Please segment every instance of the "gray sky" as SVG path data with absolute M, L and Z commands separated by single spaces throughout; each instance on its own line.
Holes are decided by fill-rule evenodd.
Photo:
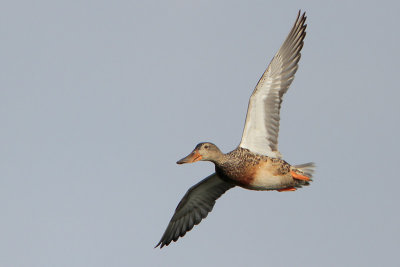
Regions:
M 229 266 L 399 266 L 400 229 L 398 159 L 400 129 L 398 120 L 400 115 L 398 74 L 399 50 L 399 5 L 394 1 L 308 1 L 304 3 L 287 1 L 151 1 L 4 1 L 0 13 L 0 121 L 2 128 L 0 132 L 0 266 Z M 226 193 L 217 203 L 212 213 L 182 239 L 161 250 L 153 248 L 163 233 L 176 206 L 188 188 L 213 172 L 213 164 L 204 162 L 179 166 L 174 162 L 187 154 L 201 141 L 212 141 L 226 153 L 235 148 L 240 141 L 249 97 L 258 80 L 289 31 L 300 8 L 308 14 L 307 36 L 296 78 L 285 97 L 281 111 L 280 150 L 289 163 L 298 164 L 315 161 L 318 167 L 313 185 L 294 192 L 258 192 L 235 188 Z

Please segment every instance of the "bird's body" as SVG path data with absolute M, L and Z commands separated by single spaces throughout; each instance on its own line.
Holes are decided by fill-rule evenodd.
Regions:
M 250 150 L 239 147 L 234 150 L 224 155 L 218 160 L 214 162 L 216 173 L 221 179 L 247 189 L 254 190 L 281 190 L 293 187 L 300 187 L 304 185 L 308 185 L 308 182 L 302 180 L 294 179 L 290 172 L 292 171 L 292 166 L 282 159 L 270 157 L 253 153 Z M 296 170 L 296 172 L 301 172 L 300 170 Z
M 214 162 L 215 166 L 215 172 L 197 184 L 190 188 L 178 205 L 172 218 L 165 232 L 157 246 L 163 247 L 183 236 L 204 218 L 212 209 L 217 199 L 229 189 L 236 186 L 252 190 L 276 190 L 280 192 L 295 190 L 310 183 L 314 167 L 313 162 L 300 165 L 291 165 L 282 159 L 278 148 L 279 116 L 282 99 L 294 78 L 297 69 L 306 29 L 305 20 L 305 13 L 300 17 L 300 12 L 293 27 L 285 41 L 260 79 L 250 98 L 244 130 L 241 142 L 236 149 L 226 154 L 222 153 L 216 145 L 208 142 L 198 144 L 192 152 L 186 157 L 177 162 L 178 164 L 191 163 L 201 160 Z

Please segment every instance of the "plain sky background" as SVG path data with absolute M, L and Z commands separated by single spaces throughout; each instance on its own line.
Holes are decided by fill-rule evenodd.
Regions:
M 400 6 L 397 1 L 79 1 L 2 1 L 0 12 L 0 267 L 108 266 L 400 266 L 399 158 L 400 114 L 399 72 Z M 178 166 L 174 162 L 190 152 L 198 142 L 212 141 L 225 152 L 233 150 L 240 142 L 249 97 L 260 76 L 292 27 L 299 9 L 307 11 L 307 34 L 297 75 L 283 102 L 279 143 L 281 152 L 289 163 L 298 164 L 313 161 L 318 165 L 313 185 L 294 192 L 258 192 L 234 188 L 219 199 L 212 213 L 182 239 L 161 250 L 153 248 L 161 237 L 178 203 L 188 188 L 214 171 L 214 166 L 207 162 Z

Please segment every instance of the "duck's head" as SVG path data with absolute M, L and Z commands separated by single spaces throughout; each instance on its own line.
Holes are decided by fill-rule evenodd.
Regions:
M 223 155 L 222 153 L 217 146 L 212 143 L 206 142 L 202 143 L 199 143 L 191 153 L 187 156 L 178 161 L 177 164 L 192 163 L 196 162 L 197 161 L 210 161 L 214 162 L 215 161 Z

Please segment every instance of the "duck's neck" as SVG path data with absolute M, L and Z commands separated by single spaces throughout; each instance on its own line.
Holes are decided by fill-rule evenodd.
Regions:
M 254 156 L 248 150 L 240 147 L 224 155 L 221 151 L 218 155 L 212 162 L 218 167 L 221 167 L 229 165 L 237 165 L 241 163 L 242 161 L 250 156 L 250 157 Z
M 227 155 L 223 153 L 220 150 L 219 153 L 216 154 L 210 161 L 214 163 L 216 166 L 220 166 L 227 161 Z

